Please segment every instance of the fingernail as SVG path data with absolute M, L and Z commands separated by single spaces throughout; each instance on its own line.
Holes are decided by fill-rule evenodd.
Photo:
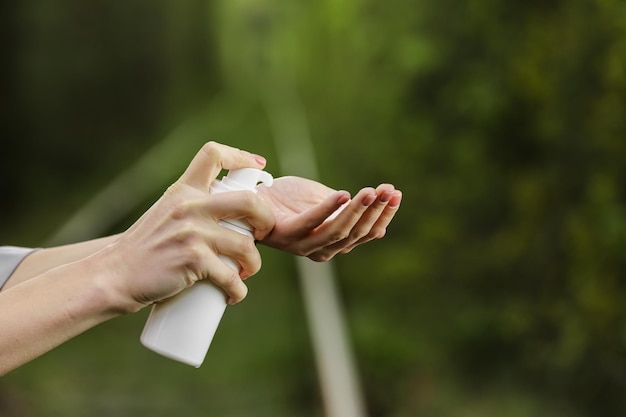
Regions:
M 402 195 L 400 192 L 396 192 L 391 198 L 388 204 L 388 207 L 395 209 L 399 207 L 402 199 Z
M 251 154 L 251 155 L 259 165 L 264 166 L 265 166 L 267 161 L 265 160 L 267 159 L 262 156 L 257 154 Z
M 392 197 L 393 194 L 390 192 L 386 191 L 385 193 L 384 191 L 380 197 L 380 201 L 384 203 L 386 203 L 390 201 Z
M 374 195 L 370 194 L 363 199 L 363 205 L 365 206 L 369 206 L 374 203 L 374 202 L 376 199 L 376 195 Z
M 339 204 L 343 204 L 347 203 L 350 199 L 350 195 L 347 191 L 343 191 L 342 194 L 339 195 L 337 199 L 337 203 Z

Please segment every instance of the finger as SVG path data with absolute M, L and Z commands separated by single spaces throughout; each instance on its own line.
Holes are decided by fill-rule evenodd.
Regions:
M 209 216 L 217 220 L 241 220 L 248 224 L 251 228 L 255 239 L 260 240 L 269 234 L 273 228 L 275 223 L 275 218 L 270 206 L 253 192 L 249 191 L 236 191 L 214 194 L 206 197 L 205 208 Z
M 208 266 L 206 270 L 211 272 L 205 277 L 208 279 L 214 284 L 222 289 L 225 293 L 228 304 L 234 304 L 243 300 L 246 296 L 248 291 L 247 287 L 242 280 L 238 272 L 226 263 L 215 252 L 211 252 L 207 256 L 205 260 Z
M 377 196 L 376 200 L 368 207 L 350 231 L 346 238 L 331 245 L 327 248 L 333 252 L 338 252 L 360 241 L 368 241 L 374 239 L 379 232 L 380 226 L 376 227 L 379 219 L 387 206 L 393 195 L 395 190 L 393 186 L 389 184 L 381 184 L 376 190 Z
M 368 234 L 352 244 L 341 250 L 341 253 L 347 253 L 354 249 L 358 245 L 365 243 L 374 239 L 380 239 L 384 237 L 388 226 L 391 222 L 398 210 L 402 199 L 402 194 L 400 190 L 395 190 L 392 195 L 389 201 Z
M 354 226 L 359 220 L 368 207 L 372 205 L 377 199 L 376 191 L 370 186 L 359 191 L 352 201 L 333 219 L 325 223 L 319 228 L 319 232 L 312 236 L 309 243 L 311 248 L 311 252 L 319 250 L 347 238 L 350 232 Z
M 352 210 L 350 218 L 342 223 L 335 226 L 339 232 L 335 232 L 337 239 L 328 239 L 323 246 L 316 249 L 316 251 L 308 255 L 309 258 L 316 261 L 327 261 L 333 258 L 334 256 L 352 246 L 352 244 L 368 234 L 372 226 L 387 203 L 386 201 L 381 201 L 377 194 L 378 190 L 373 194 L 369 193 L 370 189 L 364 189 L 354 198 L 357 202 L 361 196 L 360 210 Z M 387 195 L 388 191 L 382 195 Z M 364 190 L 368 191 L 366 194 Z
M 394 190 L 390 198 L 388 203 L 376 222 L 372 228 L 370 235 L 373 239 L 379 239 L 385 236 L 388 225 L 390 224 L 397 212 L 400 206 L 402 198 L 402 192 L 399 190 Z
M 343 206 L 350 201 L 350 194 L 346 191 L 337 191 L 325 199 L 320 203 L 298 215 L 288 220 L 286 227 L 292 230 L 292 235 L 303 237 L 309 235 L 315 229 L 328 220 L 338 215 Z
M 395 189 L 392 184 L 382 184 L 377 187 L 376 191 L 377 197 L 373 204 L 371 204 L 363 214 L 351 232 L 351 236 L 355 241 L 370 233 L 373 225 L 375 224 L 393 196 Z
M 218 242 L 215 244 L 214 249 L 219 255 L 228 258 L 221 260 L 237 271 L 240 279 L 246 279 L 257 273 L 261 269 L 262 262 L 260 254 L 252 238 L 231 230 L 226 230 Z
M 239 149 L 211 141 L 205 144 L 195 156 L 181 177 L 179 181 L 199 189 L 206 190 L 210 187 L 211 182 L 216 178 L 222 169 L 255 168 L 263 168 L 265 165 L 265 158 Z
M 387 227 L 393 218 L 399 207 L 402 197 L 402 193 L 388 184 L 383 184 L 377 188 L 378 197 L 376 201 L 363 215 L 346 238 L 337 242 L 320 249 L 310 254 L 309 258 L 319 261 L 326 261 L 332 258 L 339 253 L 348 253 L 357 246 L 372 240 L 381 238 L 385 235 Z

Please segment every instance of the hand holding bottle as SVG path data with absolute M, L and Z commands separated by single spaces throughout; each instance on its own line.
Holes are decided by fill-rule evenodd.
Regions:
M 261 259 L 252 239 L 221 226 L 219 221 L 241 219 L 250 224 L 255 239 L 263 239 L 272 228 L 274 223 L 273 215 L 269 207 L 253 193 L 246 191 L 209 195 L 212 182 L 222 169 L 261 168 L 265 165 L 264 159 L 228 146 L 210 142 L 199 151 L 181 178 L 168 188 L 164 195 L 132 226 L 107 248 L 111 258 L 118 260 L 110 264 L 118 273 L 120 294 L 127 297 L 130 305 L 134 304 L 136 309 L 171 297 L 201 280 L 209 280 L 223 289 L 232 304 L 241 300 L 247 295 L 247 289 L 242 280 L 258 272 L 261 265 Z M 239 267 L 237 272 L 220 259 L 221 254 L 235 260 Z
M 186 171 L 142 217 L 123 233 L 99 239 L 35 251 L 18 266 L 0 293 L 0 331 L 3 336 L 0 341 L 0 375 L 18 367 L 98 324 L 125 313 L 132 313 L 147 305 L 166 301 L 199 281 L 213 282 L 222 289 L 222 303 L 226 292 L 232 303 L 245 298 L 247 289 L 242 280 L 258 271 L 262 262 L 252 239 L 220 225 L 220 221 L 237 219 L 244 220 L 251 225 L 255 239 L 263 239 L 274 226 L 272 210 L 256 194 L 246 191 L 209 195 L 211 183 L 223 169 L 263 168 L 266 160 L 246 152 L 215 143 L 208 143 L 197 154 Z M 235 271 L 220 259 L 222 255 L 235 260 L 240 270 Z
M 165 301 L 154 305 L 141 336 L 141 342 L 147 347 L 165 356 L 196 367 L 202 364 L 226 308 L 228 298 L 221 289 L 209 282 L 203 281 Z M 211 189 L 211 194 L 232 193 L 240 191 L 256 194 L 257 183 L 262 182 L 268 186 L 272 184 L 273 178 L 268 172 L 252 168 L 242 168 L 230 171 L 222 180 L 214 180 Z M 253 242 L 253 227 L 244 219 L 219 219 L 218 224 L 227 229 L 243 235 Z M 240 271 L 236 259 L 221 253 L 217 258 L 236 272 Z

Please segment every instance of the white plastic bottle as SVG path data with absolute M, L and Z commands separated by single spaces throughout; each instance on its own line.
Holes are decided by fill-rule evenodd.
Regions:
M 148 348 L 162 355 L 195 367 L 200 367 L 205 357 L 226 307 L 226 296 L 223 291 L 207 280 L 203 280 L 168 300 L 154 305 L 141 335 L 141 343 Z M 231 191 L 246 190 L 256 192 L 256 186 L 260 181 L 270 186 L 274 180 L 270 174 L 261 170 L 249 168 L 230 171 L 221 181 L 215 179 L 211 188 L 211 194 Z M 235 220 L 220 221 L 220 225 L 253 238 L 250 226 L 245 221 Z M 220 255 L 221 259 L 234 270 L 239 270 L 239 265 L 230 258 Z

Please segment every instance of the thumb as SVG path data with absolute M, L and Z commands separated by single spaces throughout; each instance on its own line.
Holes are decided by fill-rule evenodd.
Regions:
M 216 179 L 222 169 L 257 168 L 263 168 L 266 163 L 265 158 L 239 149 L 211 141 L 205 144 L 195 156 L 179 180 L 181 182 L 199 189 L 206 190 L 214 179 Z

